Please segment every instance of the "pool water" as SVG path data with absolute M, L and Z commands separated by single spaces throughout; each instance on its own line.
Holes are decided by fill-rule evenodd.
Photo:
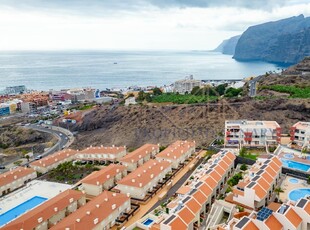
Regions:
M 284 154 L 284 157 L 289 159 L 294 158 L 293 154 L 289 153 L 290 154 Z
M 144 225 L 148 226 L 154 222 L 152 219 L 149 218 L 147 219 L 143 222 Z
M 47 198 L 42 197 L 38 196 L 35 196 L 30 199 L 22 203 L 15 207 L 0 215 L 0 226 L 2 226 L 5 224 L 18 217 L 27 211 L 37 206 L 43 202 L 47 200 Z
M 296 189 L 291 191 L 288 196 L 289 196 L 289 199 L 293 201 L 298 201 L 299 199 L 304 197 L 308 195 L 309 197 L 310 195 L 310 188 L 303 188 L 299 189 Z
M 288 182 L 295 184 L 297 184 L 299 182 L 298 179 L 292 178 L 288 180 L 290 181 Z
M 286 167 L 299 170 L 307 172 L 310 170 L 310 165 L 298 162 L 282 159 L 283 166 Z

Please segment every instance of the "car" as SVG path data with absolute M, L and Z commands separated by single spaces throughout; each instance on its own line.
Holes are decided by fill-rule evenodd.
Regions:
M 5 169 L 5 166 L 4 165 L 0 165 L 0 169 Z
M 39 155 L 35 157 L 35 161 L 36 160 L 42 159 L 42 155 Z

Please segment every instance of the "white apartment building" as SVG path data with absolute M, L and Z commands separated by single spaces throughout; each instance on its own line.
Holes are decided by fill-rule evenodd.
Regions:
M 76 155 L 76 159 L 79 160 L 95 161 L 104 162 L 114 162 L 119 161 L 122 157 L 126 155 L 126 147 L 115 147 L 114 145 L 111 147 L 107 147 L 100 145 L 102 146 L 97 147 L 93 147 L 91 146 L 83 150 L 78 152 Z
M 248 174 L 244 177 L 243 181 L 241 181 L 234 187 L 233 192 L 233 201 L 237 203 L 256 210 L 260 208 L 268 205 L 272 196 L 274 189 L 276 188 L 281 176 L 282 163 L 276 155 L 262 162 L 258 162 L 251 167 Z
M 292 143 L 293 146 L 295 146 L 300 149 L 305 147 L 310 148 L 310 122 L 298 122 L 292 126 L 290 130 L 290 136 Z
M 131 172 L 135 170 L 137 168 L 142 165 L 150 159 L 154 157 L 159 151 L 159 147 L 158 145 L 150 144 L 145 144 L 139 148 L 129 153 L 120 159 L 119 161 L 122 165 L 126 166 L 128 171 Z
M 6 225 L 1 228 L 3 230 L 14 230 L 21 229 L 28 230 L 26 229 L 46 230 L 52 227 L 67 216 L 74 212 L 86 203 L 86 199 L 84 194 L 82 192 L 74 190 L 66 190 L 53 198 L 32 209 L 19 217 L 10 222 Z
M 96 196 L 102 193 L 104 189 L 105 190 L 108 190 L 115 186 L 117 181 L 121 180 L 121 179 L 127 175 L 127 171 L 125 166 L 121 165 L 110 164 L 110 165 L 98 171 L 96 171 L 92 173 L 80 181 L 82 184 L 80 188 L 84 192 L 89 195 Z
M 225 123 L 224 137 L 225 135 L 224 142 L 225 146 L 238 146 L 236 147 L 245 146 L 249 146 L 264 147 L 267 145 L 276 145 L 280 143 L 281 137 L 281 129 L 279 125 L 276 121 L 258 121 L 236 120 L 227 120 Z
M 97 196 L 93 199 L 77 210 L 59 222 L 50 229 L 53 230 L 97 230 L 108 229 L 112 228 L 115 224 L 117 219 L 122 215 L 127 212 L 128 213 L 131 209 L 131 204 L 129 196 L 123 194 L 117 193 L 113 193 L 108 191 L 104 191 L 104 192 Z
M 154 187 L 156 187 L 158 183 L 163 180 L 167 173 L 171 172 L 171 163 L 167 161 L 160 161 L 151 159 L 119 181 L 118 180 L 116 188 L 122 193 L 126 194 L 130 194 L 131 197 L 142 200 L 144 199 L 148 192 L 152 191 Z
M 174 92 L 181 93 L 179 94 L 191 93 L 192 89 L 197 86 L 200 87 L 201 85 L 201 80 L 195 80 L 191 74 L 190 76 L 184 79 L 176 81 L 174 84 Z
M 74 160 L 76 156 L 75 156 L 78 152 L 78 151 L 70 149 L 67 149 L 63 150 L 47 156 L 39 160 L 33 162 L 29 164 L 31 168 L 32 168 L 38 172 L 43 174 L 48 172 L 55 168 L 60 164 L 70 161 Z
M 187 159 L 193 154 L 195 153 L 195 145 L 196 145 L 195 141 L 190 141 L 186 140 L 184 141 L 178 140 L 156 155 L 156 159 L 168 161 L 172 163 L 172 168 L 176 169 L 177 168 Z
M 17 168 L 4 173 L 0 174 L 0 196 L 3 196 L 23 186 L 28 182 L 36 178 L 37 174 L 35 170 L 30 168 L 19 167 Z

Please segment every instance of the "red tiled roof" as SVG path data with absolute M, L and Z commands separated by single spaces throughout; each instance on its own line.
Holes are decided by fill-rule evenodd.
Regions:
M 181 157 L 183 155 L 188 152 L 190 148 L 195 147 L 195 142 L 191 141 L 176 141 L 161 152 L 157 154 L 157 157 L 164 158 L 173 159 L 177 159 Z
M 0 174 L 0 186 L 3 186 L 21 178 L 22 178 L 35 172 L 35 170 L 31 168 L 19 167 L 17 168 L 12 170 L 4 173 Z
M 131 163 L 139 161 L 142 157 L 143 158 L 152 152 L 152 151 L 157 150 L 157 152 L 159 151 L 159 147 L 158 145 L 150 144 L 146 144 L 144 145 L 130 153 L 126 155 L 119 160 L 122 162 L 126 162 Z
M 35 161 L 29 164 L 32 166 L 36 166 L 45 167 L 55 164 L 57 162 L 61 161 L 78 153 L 78 151 L 70 149 L 66 149 L 61 151 L 60 151 L 53 154 L 47 156 L 39 160 Z
M 113 193 L 108 191 L 104 191 L 104 192 L 97 196 L 86 204 L 64 219 L 51 228 L 51 230 L 63 230 L 67 228 L 71 230 L 83 230 L 92 229 L 99 226 L 97 225 L 109 217 L 112 213 L 117 212 L 119 207 L 123 206 L 126 202 L 130 202 L 130 198 L 123 194 L 117 193 Z
M 23 230 L 31 229 L 35 229 L 39 225 L 38 220 L 41 217 L 43 221 L 46 221 L 67 207 L 74 201 L 76 201 L 82 198 L 83 194 L 82 192 L 74 190 L 66 190 L 53 198 L 43 203 L 37 207 L 27 212 L 21 216 L 1 228 L 3 230 L 14 230 L 25 229 Z

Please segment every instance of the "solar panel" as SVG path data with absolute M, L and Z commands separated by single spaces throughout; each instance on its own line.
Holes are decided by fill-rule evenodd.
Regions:
M 245 217 L 244 218 L 240 220 L 236 226 L 237 228 L 242 229 L 245 224 L 249 221 L 249 218 Z
M 166 224 L 166 225 L 173 220 L 176 216 L 174 215 L 171 216 L 163 223 Z
M 304 206 L 307 202 L 307 200 L 303 199 L 302 199 L 298 202 L 297 207 L 303 208 Z
M 265 169 L 267 166 L 268 165 L 264 165 L 259 169 Z
M 261 175 L 264 171 L 265 170 L 259 170 L 257 173 L 257 175 Z
M 208 169 L 210 170 L 206 171 L 206 174 L 208 174 L 212 172 L 212 169 Z
M 185 203 L 190 199 L 192 198 L 188 196 L 184 199 L 183 200 L 182 202 Z
M 203 182 L 201 181 L 195 185 L 196 188 L 203 184 Z
M 188 194 L 190 195 L 194 194 L 197 190 L 198 189 L 194 189 Z
M 268 160 L 263 163 L 265 164 L 269 164 L 271 160 Z
M 265 207 L 263 207 L 257 214 L 259 220 L 263 221 L 269 217 L 272 213 L 273 211 Z
M 253 181 L 255 181 L 259 179 L 260 177 L 259 176 L 255 176 L 252 180 Z
M 251 188 L 257 183 L 253 182 L 252 182 L 246 187 Z
M 215 164 L 214 164 L 209 167 L 212 168 L 213 168 L 217 165 Z

